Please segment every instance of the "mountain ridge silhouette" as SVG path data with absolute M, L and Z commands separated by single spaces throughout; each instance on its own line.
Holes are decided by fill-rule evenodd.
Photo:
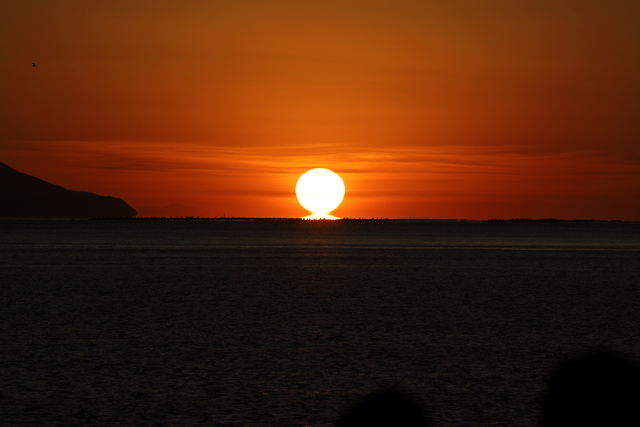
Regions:
M 137 215 L 136 210 L 120 198 L 109 196 L 102 196 L 95 193 L 69 190 L 63 187 L 18 171 L 0 161 L 0 218 L 83 218 L 106 217 L 131 217 Z

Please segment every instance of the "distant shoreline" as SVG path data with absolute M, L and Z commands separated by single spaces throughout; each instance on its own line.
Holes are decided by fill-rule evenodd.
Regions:
M 640 221 L 608 220 L 580 219 L 570 219 L 572 220 L 549 218 L 537 219 L 523 218 L 501 219 L 476 220 L 470 219 L 451 219 L 429 218 L 353 218 L 325 219 L 315 219 L 311 220 L 302 218 L 277 218 L 255 217 L 188 217 L 146 217 L 88 218 L 91 220 L 121 220 L 144 221 L 162 220 L 177 221 L 303 221 L 301 222 L 312 221 L 331 222 L 335 221 L 342 222 L 369 222 L 373 221 L 386 222 L 449 222 L 502 223 L 504 222 L 509 223 L 535 223 L 574 222 L 621 223 L 632 223 Z
M 0 220 L 18 220 L 35 221 L 39 220 L 56 221 L 145 221 L 224 221 L 228 222 L 255 221 L 278 222 L 335 222 L 417 222 L 444 222 L 457 223 L 461 222 L 472 223 L 640 223 L 640 221 L 626 220 L 570 219 L 561 219 L 549 218 L 537 219 L 523 218 L 479 220 L 471 219 L 451 219 L 429 218 L 353 218 L 325 219 L 307 219 L 294 217 L 290 218 L 264 217 L 193 217 L 189 216 L 183 217 L 104 217 L 82 218 L 59 218 L 35 217 L 31 218 L 27 217 L 0 217 Z

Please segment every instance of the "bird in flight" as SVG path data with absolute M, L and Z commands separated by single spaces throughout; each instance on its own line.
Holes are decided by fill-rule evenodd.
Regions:
M 32 62 L 32 67 L 36 67 L 36 63 L 34 62 Z

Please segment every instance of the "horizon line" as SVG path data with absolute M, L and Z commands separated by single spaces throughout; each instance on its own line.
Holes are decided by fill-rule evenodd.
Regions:
M 480 219 L 450 218 L 414 218 L 410 217 L 400 218 L 376 217 L 364 218 L 366 217 L 344 217 L 333 219 L 311 219 L 303 217 L 268 217 L 246 216 L 226 216 L 216 217 L 184 216 L 169 217 L 163 216 L 134 216 L 130 217 L 105 217 L 85 218 L 91 220 L 200 220 L 219 221 L 230 220 L 277 221 L 380 221 L 422 221 L 445 222 L 620 222 L 631 223 L 640 222 L 640 220 L 598 219 L 570 219 L 548 218 L 511 218 L 507 219 L 501 218 Z M 53 218 L 37 218 L 40 219 L 55 219 Z M 84 219 L 82 218 L 68 218 L 71 219 Z M 26 218 L 14 218 L 17 219 L 28 219 Z

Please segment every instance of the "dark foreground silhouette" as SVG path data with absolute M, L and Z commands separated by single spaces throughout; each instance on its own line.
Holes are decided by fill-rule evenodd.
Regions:
M 629 359 L 615 353 L 597 350 L 576 358 L 563 361 L 552 371 L 544 398 L 542 420 L 542 427 L 600 426 L 640 426 L 640 367 Z M 338 420 L 337 427 L 375 426 L 384 427 L 424 427 L 433 425 L 426 410 L 419 405 L 411 396 L 399 390 L 384 388 L 368 394 L 347 408 Z
M 596 425 L 601 426 L 640 426 L 640 367 L 629 359 L 614 353 L 602 351 L 595 351 L 579 357 L 561 362 L 552 373 L 544 402 L 543 417 L 543 427 Z
M 399 390 L 389 388 L 385 388 L 373 392 L 357 401 L 345 411 L 337 424 L 337 427 L 376 426 L 394 426 L 427 427 L 432 425 L 425 411 L 416 400 L 406 393 Z

